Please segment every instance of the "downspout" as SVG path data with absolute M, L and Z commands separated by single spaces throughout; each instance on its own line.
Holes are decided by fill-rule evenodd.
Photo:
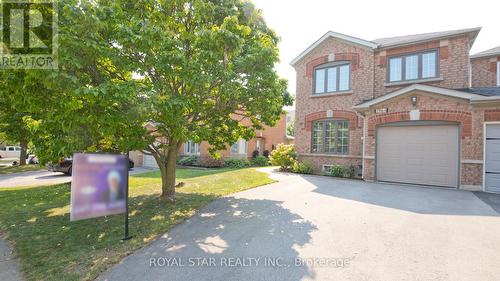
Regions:
M 362 163 L 361 177 L 364 181 L 365 177 L 365 117 L 362 115 L 358 113 L 356 114 L 363 120 L 362 135 Z

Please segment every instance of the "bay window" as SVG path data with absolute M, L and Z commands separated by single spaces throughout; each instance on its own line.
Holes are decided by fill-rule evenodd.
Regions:
M 321 121 L 317 121 L 313 123 L 312 138 L 312 153 L 339 154 L 347 154 L 349 150 L 349 122 L 346 120 L 325 120 Z
M 349 91 L 351 88 L 351 68 L 350 63 L 336 63 L 320 66 L 314 70 L 314 84 L 313 94 L 318 95 L 339 92 L 345 91 Z
M 400 82 L 423 79 L 436 78 L 438 77 L 438 53 L 436 49 L 432 51 L 429 51 L 392 57 L 388 58 L 388 82 Z

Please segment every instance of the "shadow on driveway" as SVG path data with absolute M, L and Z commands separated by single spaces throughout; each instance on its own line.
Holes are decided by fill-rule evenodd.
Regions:
M 452 189 L 445 189 L 396 184 L 378 183 L 373 183 L 356 180 L 338 179 L 333 179 L 328 177 L 316 176 L 303 176 L 304 179 L 315 186 L 314 192 L 349 200 L 372 204 L 389 208 L 393 208 L 423 214 L 431 214 L 469 216 L 500 216 L 500 197 L 494 194 L 476 193 Z
M 307 266 L 294 266 L 294 260 L 299 256 L 295 248 L 302 246 L 310 241 L 312 231 L 317 230 L 313 224 L 283 207 L 279 201 L 225 197 L 210 204 L 193 217 L 170 231 L 161 238 L 130 256 L 101 277 L 101 280 L 276 280 L 299 281 L 306 277 L 313 277 Z M 237 258 L 243 258 L 246 265 L 237 264 Z M 175 265 L 165 265 L 166 260 L 175 261 Z M 270 266 L 273 261 L 282 266 Z M 205 261 L 209 264 L 202 265 L 197 262 Z M 251 262 L 249 258 L 259 259 Z

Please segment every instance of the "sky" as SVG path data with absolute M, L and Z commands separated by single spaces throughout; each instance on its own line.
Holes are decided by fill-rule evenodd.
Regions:
M 457 0 L 453 1 L 445 0 L 396 1 L 388 0 L 370 1 L 348 0 L 337 1 L 333 0 L 252 0 L 258 9 L 262 10 L 268 26 L 275 30 L 282 40 L 279 45 L 281 62 L 277 67 L 278 73 L 289 81 L 289 92 L 295 96 L 295 70 L 290 66 L 290 62 L 309 46 L 328 31 L 338 32 L 368 40 L 379 38 L 468 28 L 477 27 L 483 27 L 471 50 L 471 54 L 495 47 L 500 45 L 500 1 L 496 0 Z

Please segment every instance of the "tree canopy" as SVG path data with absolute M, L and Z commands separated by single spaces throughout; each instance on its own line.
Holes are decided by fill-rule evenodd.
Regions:
M 63 0 L 59 7 L 59 71 L 45 71 L 30 83 L 44 90 L 42 94 L 49 94 L 45 102 L 38 103 L 37 98 L 30 98 L 30 104 L 35 105 L 34 114 L 28 125 L 35 134 L 35 147 L 43 159 L 47 160 L 81 151 L 127 151 L 141 149 L 154 156 L 162 174 L 162 196 L 173 197 L 175 190 L 175 167 L 178 147 L 187 140 L 209 142 L 213 153 L 242 138 L 249 139 L 265 125 L 273 126 L 279 119 L 285 105 L 291 105 L 292 99 L 286 91 L 287 81 L 278 77 L 274 67 L 279 60 L 278 37 L 266 24 L 261 13 L 249 1 L 231 0 L 103 0 L 91 1 Z M 242 120 L 250 120 L 243 125 Z

